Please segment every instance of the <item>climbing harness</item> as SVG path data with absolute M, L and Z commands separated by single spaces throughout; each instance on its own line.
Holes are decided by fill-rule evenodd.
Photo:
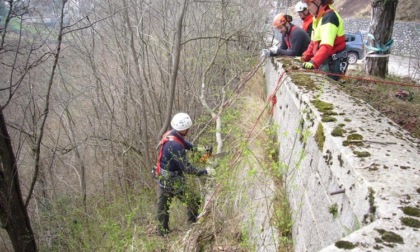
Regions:
M 185 149 L 185 145 L 184 142 L 179 139 L 178 137 L 172 135 L 168 135 L 172 132 L 171 131 L 167 131 L 163 136 L 159 144 L 160 150 L 158 156 L 158 160 L 156 166 L 155 165 L 152 169 L 152 173 L 155 178 L 159 178 L 159 177 L 164 170 L 162 168 L 161 170 L 161 165 L 160 165 L 163 154 L 163 148 L 166 142 L 167 143 L 169 141 L 175 141 L 181 144 Z

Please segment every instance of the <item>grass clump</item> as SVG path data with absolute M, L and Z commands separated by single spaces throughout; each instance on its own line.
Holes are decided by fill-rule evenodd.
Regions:
M 418 208 L 407 206 L 409 207 L 403 207 L 402 210 L 404 213 L 405 214 L 411 216 L 420 217 L 420 209 Z
M 344 135 L 344 133 L 348 132 L 341 127 L 342 126 L 338 126 L 332 131 L 331 135 L 335 137 L 343 137 Z
M 359 134 L 354 133 L 347 136 L 347 140 L 343 141 L 343 146 L 355 145 L 356 146 L 362 146 L 364 145 L 362 141 L 363 140 L 363 136 Z
M 360 158 L 372 156 L 371 155 L 369 152 L 365 151 L 354 151 L 353 153 L 358 157 Z
M 409 217 L 403 217 L 400 219 L 402 223 L 403 224 L 410 227 L 416 228 L 420 228 L 420 221 L 416 219 Z
M 328 208 L 330 215 L 331 213 L 334 219 L 337 217 L 338 213 L 338 207 L 337 203 L 335 203 L 329 207 L 329 210 Z
M 318 99 L 317 100 L 313 100 L 311 101 L 318 110 L 319 112 L 323 113 L 327 113 L 332 110 L 333 110 L 333 104 L 322 101 Z
M 381 235 L 381 239 L 386 242 L 395 243 L 405 244 L 403 238 L 399 235 L 391 231 L 387 231 L 382 229 L 378 229 L 375 231 L 378 231 Z
M 348 241 L 344 241 L 340 240 L 335 243 L 335 246 L 342 249 L 350 250 L 355 248 L 356 246 L 356 245 Z
M 322 118 L 321 121 L 324 122 L 334 122 L 338 120 L 334 117 L 330 116 L 326 116 Z

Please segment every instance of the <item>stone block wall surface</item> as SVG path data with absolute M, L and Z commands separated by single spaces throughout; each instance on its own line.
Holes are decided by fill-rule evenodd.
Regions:
M 384 251 L 420 251 L 420 234 L 418 229 L 404 224 L 401 218 L 411 218 L 419 223 L 420 217 L 406 215 L 402 209 L 409 207 L 420 209 L 420 153 L 418 140 L 413 138 L 406 132 L 364 102 L 351 97 L 342 92 L 338 83 L 313 74 L 288 72 L 284 74 L 282 59 L 269 58 L 264 68 L 268 95 L 277 95 L 277 102 L 274 108 L 273 123 L 277 124 L 280 162 L 287 170 L 285 181 L 294 220 L 293 231 L 294 251 L 345 251 L 338 242 L 352 245 L 359 251 L 373 251 L 380 248 Z M 335 122 L 323 122 L 323 111 L 316 107 L 314 100 L 319 100 L 333 105 Z M 294 84 L 293 79 L 296 74 L 319 87 L 314 90 L 309 90 L 305 87 Z M 342 128 L 345 132 L 342 137 L 332 136 L 332 131 L 337 128 Z M 362 136 L 363 140 L 354 140 L 347 146 L 344 141 L 357 135 Z M 389 236 L 395 236 L 399 242 L 387 240 Z M 326 140 L 317 140 L 322 135 Z

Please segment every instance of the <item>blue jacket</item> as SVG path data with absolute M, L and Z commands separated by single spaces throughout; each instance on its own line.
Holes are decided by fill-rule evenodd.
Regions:
M 189 163 L 187 157 L 186 150 L 191 150 L 194 146 L 183 138 L 177 131 L 173 130 L 168 134 L 176 137 L 183 142 L 184 146 L 176 141 L 172 140 L 173 141 L 167 141 L 164 145 L 162 151 L 162 157 L 160 162 L 161 168 L 167 171 L 174 172 L 178 172 L 180 176 L 186 173 L 191 174 L 195 174 L 199 171 Z

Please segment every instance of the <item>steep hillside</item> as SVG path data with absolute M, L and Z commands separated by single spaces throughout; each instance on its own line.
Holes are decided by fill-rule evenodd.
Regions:
M 371 1 L 361 0 L 344 0 L 342 1 L 335 1 L 334 5 L 340 12 L 342 16 L 346 18 L 353 17 L 370 17 L 371 13 Z M 416 0 L 399 0 L 397 7 L 397 12 L 396 19 L 402 21 L 413 21 L 420 22 L 420 12 L 419 14 L 420 6 L 420 1 Z

